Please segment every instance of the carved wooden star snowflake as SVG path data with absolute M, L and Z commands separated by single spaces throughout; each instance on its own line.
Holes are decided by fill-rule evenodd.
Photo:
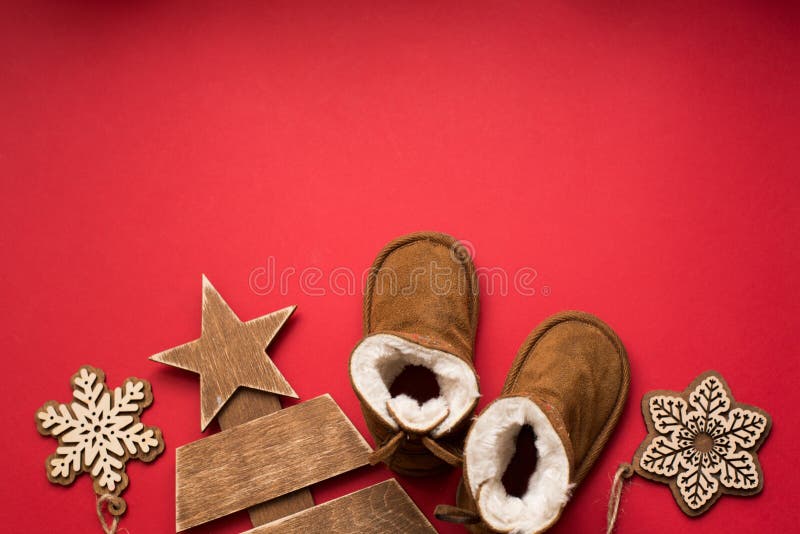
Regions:
M 71 484 L 80 472 L 89 472 L 93 479 L 94 490 L 99 495 L 110 493 L 118 496 L 127 486 L 128 478 L 125 472 L 125 463 L 132 457 L 147 462 L 154 460 L 165 448 L 160 428 L 143 426 L 139 419 L 143 410 L 153 402 L 150 385 L 147 381 L 130 377 L 120 386 L 111 391 L 106 387 L 104 372 L 90 366 L 83 366 L 71 379 L 74 401 L 69 404 L 61 404 L 55 401 L 46 402 L 36 413 L 37 428 L 41 434 L 58 438 L 56 453 L 48 457 L 46 464 L 47 476 L 51 482 L 66 485 Z
M 771 428 L 771 417 L 759 408 L 735 402 L 725 381 L 717 372 L 710 371 L 701 375 L 683 392 L 653 391 L 645 395 L 642 401 L 642 409 L 649 433 L 634 457 L 634 470 L 643 477 L 668 484 L 678 504 L 687 515 L 695 516 L 707 511 L 722 494 L 752 495 L 760 492 L 763 486 L 763 476 L 756 452 Z

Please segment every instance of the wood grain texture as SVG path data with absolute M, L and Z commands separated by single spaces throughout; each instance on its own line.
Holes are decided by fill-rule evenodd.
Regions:
M 280 410 L 281 406 L 279 398 L 275 395 L 247 388 L 239 388 L 225 405 L 218 415 L 217 419 L 222 430 L 229 429 L 262 416 Z M 259 526 L 314 506 L 313 496 L 308 488 L 304 488 L 283 496 L 249 507 L 248 512 L 253 526 Z
M 324 395 L 306 402 L 251 421 L 176 449 L 176 530 L 181 531 L 231 513 L 287 494 L 315 483 L 367 464 L 370 447 L 329 395 Z
M 199 339 L 154 355 L 149 359 L 201 374 L 201 429 L 204 430 L 238 388 L 245 387 L 297 398 L 296 394 L 266 353 L 266 348 L 296 308 L 291 306 L 242 323 L 205 276 L 203 276 L 202 333 Z
M 396 481 L 391 479 L 268 524 L 250 530 L 242 534 L 302 534 L 322 532 L 329 534 L 414 534 L 437 533 L 434 528 Z

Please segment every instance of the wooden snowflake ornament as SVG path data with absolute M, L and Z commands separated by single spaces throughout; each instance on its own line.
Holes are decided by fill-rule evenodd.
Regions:
M 54 483 L 69 486 L 81 472 L 90 473 L 97 496 L 118 496 L 129 485 L 124 465 L 132 457 L 149 463 L 164 451 L 164 443 L 160 429 L 143 425 L 139 418 L 143 410 L 151 404 L 153 399 L 150 385 L 147 381 L 130 377 L 120 386 L 111 391 L 106 387 L 104 371 L 90 366 L 83 366 L 71 379 L 74 400 L 68 405 L 49 400 L 36 413 L 37 430 L 43 435 L 58 438 L 58 446 L 55 453 L 46 460 L 47 478 Z M 125 512 L 125 500 L 117 498 L 109 500 L 109 510 L 115 517 Z
M 722 494 L 751 495 L 760 492 L 763 486 L 763 475 L 758 459 L 757 450 L 770 431 L 772 423 L 770 416 L 759 408 L 735 402 L 730 390 L 722 376 L 714 371 L 708 371 L 697 378 L 682 392 L 659 390 L 650 392 L 643 397 L 642 408 L 648 434 L 633 458 L 633 469 L 643 477 L 669 485 L 678 505 L 688 516 L 697 516 L 708 510 Z

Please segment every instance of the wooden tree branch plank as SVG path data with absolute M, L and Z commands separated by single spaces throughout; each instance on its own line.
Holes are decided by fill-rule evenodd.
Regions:
M 176 529 L 180 531 L 298 490 L 315 483 L 367 464 L 370 447 L 328 394 L 273 413 L 178 448 L 176 452 Z
M 434 528 L 396 481 L 391 479 L 317 506 L 253 529 L 242 534 L 305 534 L 313 532 L 324 532 L 328 534 L 416 534 L 437 533 Z
M 247 388 L 240 387 L 226 404 L 218 415 L 217 419 L 222 430 L 226 430 L 281 409 L 279 397 L 273 394 Z M 314 502 L 311 492 L 307 487 L 280 497 L 249 507 L 248 512 L 253 526 L 259 526 L 314 506 Z

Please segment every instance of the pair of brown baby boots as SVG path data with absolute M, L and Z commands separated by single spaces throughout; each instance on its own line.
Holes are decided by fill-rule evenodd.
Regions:
M 611 328 L 591 314 L 574 311 L 563 312 L 546 319 L 524 341 L 512 365 L 500 397 L 487 406 L 473 422 L 471 417 L 480 395 L 478 378 L 472 361 L 479 305 L 477 277 L 470 254 L 453 238 L 443 234 L 426 232 L 407 235 L 388 244 L 377 257 L 368 276 L 363 309 L 363 337 L 350 358 L 350 378 L 377 447 L 371 458 L 373 464 L 383 461 L 401 475 L 424 476 L 463 464 L 463 477 L 454 506 L 437 507 L 437 518 L 465 524 L 469 531 L 530 534 L 545 531 L 557 521 L 574 487 L 582 481 L 608 440 L 622 412 L 629 385 L 629 365 L 623 345 Z

